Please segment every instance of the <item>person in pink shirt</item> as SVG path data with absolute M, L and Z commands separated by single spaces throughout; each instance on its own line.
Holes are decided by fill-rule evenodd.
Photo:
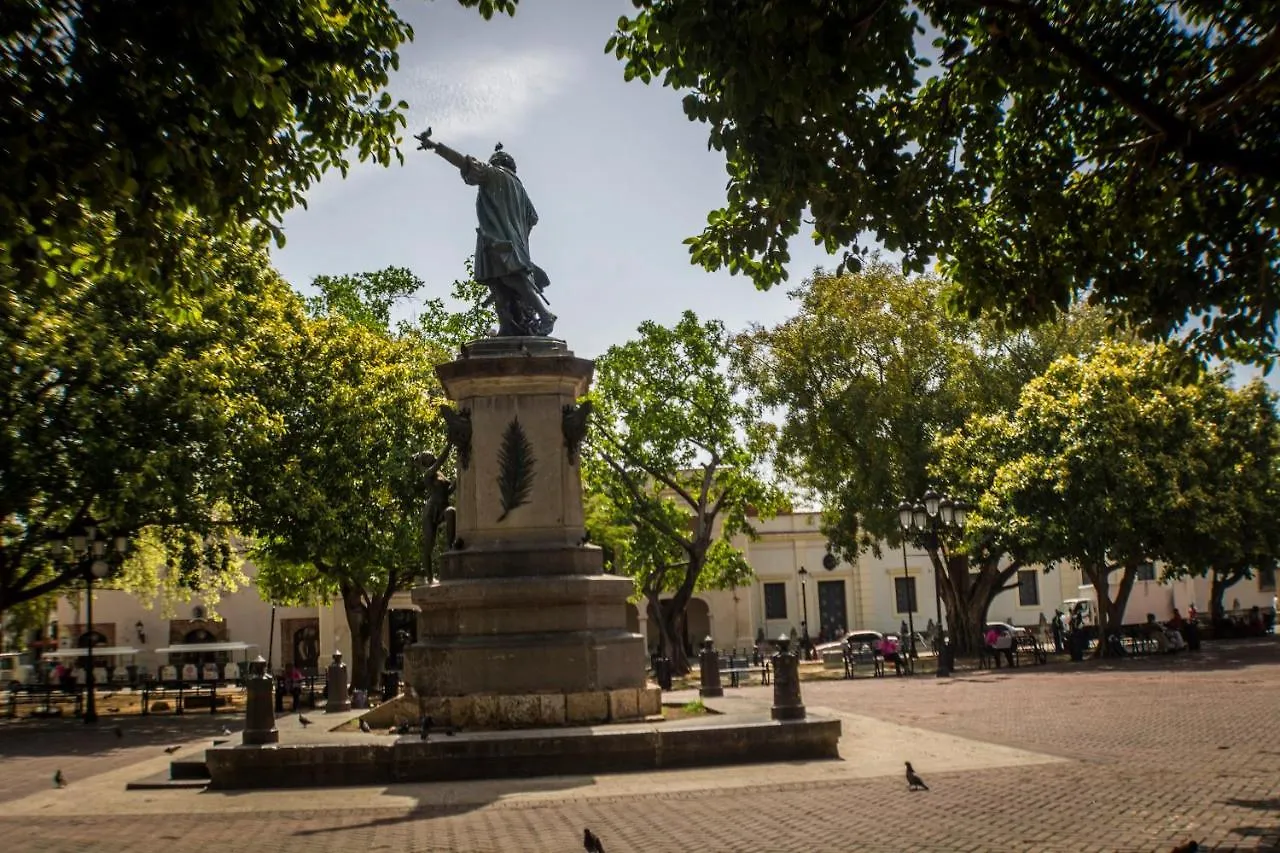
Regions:
M 885 661 L 892 662 L 895 667 L 895 674 L 902 675 L 902 662 L 898 640 L 894 635 L 890 634 L 885 636 L 881 642 L 881 654 Z
M 984 638 L 984 643 L 986 647 L 988 656 L 994 659 L 997 668 L 1001 667 L 999 652 L 997 647 L 1000 637 L 999 633 L 993 626 L 986 631 Z

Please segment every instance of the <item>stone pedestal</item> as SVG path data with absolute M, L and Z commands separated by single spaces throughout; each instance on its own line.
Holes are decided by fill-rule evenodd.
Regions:
M 326 713 L 344 712 L 351 709 L 351 705 L 349 693 L 348 668 L 342 661 L 341 651 L 335 651 L 330 665 L 327 670 L 327 690 Z
M 531 725 L 577 708 L 579 718 L 592 721 L 642 719 L 638 692 L 645 687 L 643 640 L 626 628 L 626 603 L 634 587 L 629 579 L 602 574 L 601 550 L 586 544 L 578 460 L 584 414 L 576 403 L 588 388 L 594 364 L 574 356 L 561 341 L 545 338 L 492 338 L 467 345 L 460 359 L 436 368 L 447 394 L 456 404 L 450 433 L 457 439 L 455 538 L 441 560 L 438 582 L 416 588 L 411 595 L 419 610 L 419 642 L 406 651 L 407 678 L 434 719 L 444 723 L 453 707 L 476 725 L 507 727 Z M 530 697 L 546 697 L 546 713 L 534 713 Z
M 266 661 L 259 655 L 249 666 L 249 673 L 246 678 L 246 714 L 245 727 L 242 736 L 242 743 L 248 745 L 274 744 L 279 742 L 279 734 L 275 724 L 275 717 L 273 709 L 273 697 L 274 679 L 266 670 Z

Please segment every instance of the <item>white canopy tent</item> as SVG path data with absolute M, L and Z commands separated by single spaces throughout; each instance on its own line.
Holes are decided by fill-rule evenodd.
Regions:
M 132 647 L 122 646 L 93 646 L 92 653 L 95 658 L 117 657 L 130 656 L 139 654 L 140 650 Z M 42 658 L 47 659 L 76 659 L 88 656 L 88 648 L 82 647 L 64 648 L 43 653 Z

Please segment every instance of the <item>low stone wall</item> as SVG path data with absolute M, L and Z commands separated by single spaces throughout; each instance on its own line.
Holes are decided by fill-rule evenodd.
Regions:
M 389 743 L 281 744 L 262 746 L 224 745 L 208 750 L 205 756 L 214 789 L 234 789 L 337 786 L 606 773 L 686 767 L 838 758 L 840 720 L 812 718 L 786 722 L 756 722 L 734 721 L 621 726 L 617 730 L 580 728 L 473 734 L 422 740 L 406 736 Z

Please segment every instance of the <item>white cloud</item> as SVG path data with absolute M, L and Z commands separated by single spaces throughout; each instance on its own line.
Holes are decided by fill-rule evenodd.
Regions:
M 440 139 L 461 142 L 482 141 L 520 130 L 537 107 L 560 93 L 571 77 L 573 57 L 537 50 L 522 53 L 460 58 L 423 64 L 409 70 L 393 89 L 410 104 L 409 125 L 415 133 L 429 125 Z
M 516 137 L 538 108 L 561 92 L 572 77 L 576 57 L 546 50 L 531 50 L 527 52 L 447 58 L 404 67 L 392 80 L 389 88 L 393 96 L 409 103 L 402 150 L 411 162 L 416 144 L 411 135 L 431 126 L 434 138 L 454 147 L 479 144 L 476 155 L 489 151 L 494 143 Z M 349 158 L 353 164 L 345 180 L 337 170 L 329 173 L 306 193 L 309 207 L 328 203 L 382 170 L 378 165 L 357 162 L 353 151 Z

